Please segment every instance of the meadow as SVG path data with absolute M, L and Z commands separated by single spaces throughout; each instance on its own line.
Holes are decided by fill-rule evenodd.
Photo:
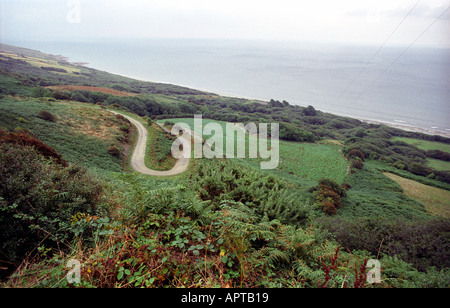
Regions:
M 397 137 L 393 138 L 394 141 L 400 141 L 413 145 L 422 150 L 428 151 L 429 150 L 439 150 L 445 152 L 450 153 L 450 144 L 446 144 L 444 143 L 426 140 L 419 139 L 415 138 Z
M 342 144 L 329 142 L 319 143 L 301 143 L 280 140 L 280 163 L 276 171 L 271 173 L 282 173 L 295 176 L 307 182 L 316 183 L 323 178 L 329 178 L 342 183 L 346 177 L 349 170 L 349 163 L 344 156 Z M 213 133 L 223 140 L 223 146 L 224 152 L 228 143 L 234 144 L 234 157 L 237 157 L 237 150 L 239 146 L 245 146 L 247 155 L 245 159 L 236 159 L 245 164 L 251 164 L 256 167 L 262 160 L 261 158 L 253 159 L 248 157 L 248 148 L 251 141 L 259 146 L 258 137 L 246 133 L 244 145 L 238 143 L 236 136 L 231 136 L 226 134 L 226 126 L 227 122 L 208 119 L 202 119 L 203 126 L 200 131 L 194 131 L 201 136 L 204 127 L 210 123 L 217 123 L 222 127 L 222 131 Z M 159 120 L 158 123 L 172 122 L 173 123 L 184 123 L 190 126 L 194 130 L 194 118 L 180 118 L 182 119 Z M 202 139 L 207 140 L 212 136 L 204 135 Z M 268 148 L 272 147 L 269 139 L 268 144 Z
M 123 123 L 110 113 L 101 109 L 97 106 L 89 106 L 76 102 L 62 102 L 46 99 L 25 99 L 11 98 L 2 98 L 0 106 L 0 127 L 12 131 L 19 129 L 26 129 L 39 139 L 56 149 L 57 152 L 62 154 L 65 159 L 73 164 L 81 163 L 91 168 L 107 171 L 121 172 L 123 166 L 122 155 L 122 145 L 124 138 Z M 46 111 L 55 116 L 55 121 L 44 120 L 39 117 L 40 111 Z M 119 152 L 113 155 L 107 150 L 113 147 L 117 148 Z

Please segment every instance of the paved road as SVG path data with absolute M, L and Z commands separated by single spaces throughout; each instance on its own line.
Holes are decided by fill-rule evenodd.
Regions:
M 158 176 L 172 176 L 180 174 L 187 170 L 189 164 L 190 158 L 184 158 L 178 159 L 174 167 L 170 170 L 166 171 L 162 171 L 152 170 L 146 167 L 145 162 L 145 158 L 146 146 L 148 137 L 148 133 L 146 128 L 138 121 L 126 115 L 113 111 L 109 111 L 115 114 L 119 114 L 123 116 L 127 119 L 137 128 L 138 132 L 138 140 L 131 159 L 131 163 L 133 170 L 140 173 L 145 175 Z M 190 136 L 186 137 L 183 135 L 180 139 L 183 145 L 183 153 L 190 153 L 186 157 L 190 157 L 191 149 L 191 143 Z M 187 135 L 191 135 L 189 131 Z

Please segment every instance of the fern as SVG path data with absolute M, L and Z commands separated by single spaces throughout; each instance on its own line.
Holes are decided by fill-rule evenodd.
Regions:
M 283 251 L 276 248 L 268 247 L 262 249 L 262 253 L 264 262 L 267 265 L 276 266 L 277 264 L 284 263 L 290 263 L 291 259 L 290 255 L 288 251 Z

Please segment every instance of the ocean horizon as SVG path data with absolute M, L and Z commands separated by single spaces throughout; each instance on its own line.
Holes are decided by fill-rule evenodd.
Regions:
M 402 55 L 407 46 L 385 47 L 376 55 L 379 46 L 360 46 L 321 44 L 281 41 L 204 40 L 174 39 L 154 39 L 138 40 L 132 39 L 112 40 L 57 41 L 4 41 L 3 43 L 68 57 L 70 62 L 86 62 L 89 67 L 141 80 L 178 85 L 226 96 L 268 101 L 272 99 L 287 101 L 291 104 L 303 106 L 311 105 L 321 111 L 368 121 L 384 123 L 401 128 L 413 130 L 417 128 L 430 133 L 450 135 L 450 49 L 414 46 Z

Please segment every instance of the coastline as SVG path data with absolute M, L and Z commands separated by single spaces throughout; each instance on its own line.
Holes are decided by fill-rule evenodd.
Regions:
M 369 124 L 383 125 L 405 131 L 410 132 L 420 133 L 433 136 L 433 135 L 440 136 L 447 138 L 450 138 L 450 132 L 445 132 L 441 130 L 437 130 L 432 128 L 426 128 L 414 126 L 406 124 L 403 124 L 395 122 L 384 121 L 370 118 L 357 117 L 346 114 L 339 113 L 335 112 L 328 112 L 321 110 L 320 111 L 335 115 L 340 116 L 356 119 L 362 122 Z
M 308 100 L 300 100 L 298 105 L 305 107 L 308 105 L 313 105 L 316 109 L 329 114 L 346 117 L 359 120 L 365 123 L 384 125 L 405 131 L 422 133 L 429 135 L 438 135 L 443 137 L 450 138 L 450 130 L 443 129 L 447 127 L 444 120 L 444 124 L 440 123 L 439 129 L 435 129 L 432 127 L 425 127 L 426 123 L 420 126 L 394 121 L 393 117 L 381 120 L 376 118 L 369 118 L 373 115 L 369 114 L 367 118 L 365 113 L 358 115 L 345 114 L 346 110 L 342 112 L 332 110 L 328 111 L 325 103 L 322 107 L 315 106 L 314 102 L 308 102 Z M 177 86 L 198 91 L 204 92 L 210 95 L 216 95 L 224 97 L 249 100 L 259 102 L 263 104 L 268 102 L 268 98 L 258 98 L 258 94 L 254 95 L 241 95 L 233 91 L 213 90 L 211 91 L 198 84 L 190 85 L 174 83 L 169 81 L 157 81 L 158 77 L 151 80 L 144 77 L 136 77 L 132 72 L 128 74 L 119 73 L 120 69 L 116 71 L 105 68 L 94 68 L 97 66 L 93 63 L 81 62 L 71 62 L 70 58 L 57 55 L 53 57 L 58 57 L 75 66 L 91 68 L 117 75 L 136 80 L 153 83 Z M 21 47 L 17 46 L 17 42 L 8 42 L 4 44 L 16 48 L 29 50 L 35 52 L 36 50 L 29 47 Z M 283 100 L 283 94 L 280 95 L 274 94 Z M 272 98 L 277 99 L 277 97 Z
M 428 129 L 418 127 L 414 127 L 409 125 L 389 122 L 385 122 L 373 120 L 369 120 L 359 119 L 363 122 L 370 124 L 377 124 L 384 125 L 395 128 L 410 132 L 422 133 L 423 134 L 430 135 L 434 135 L 441 136 L 446 138 L 450 138 L 450 132 L 448 133 L 433 129 L 432 128 Z
M 394 128 L 409 132 L 413 132 L 420 133 L 428 135 L 434 135 L 441 136 L 446 138 L 450 138 L 450 130 L 448 133 L 443 131 L 430 128 L 426 128 L 413 126 L 406 124 L 384 121 L 375 119 L 365 118 L 334 112 L 319 110 L 320 112 L 328 113 L 333 115 L 347 117 L 355 119 L 368 124 L 385 125 Z M 133 76 L 117 74 L 119 75 L 144 82 L 156 83 L 181 87 L 199 91 L 207 93 L 212 95 L 216 95 L 226 97 L 256 101 L 263 103 L 269 103 L 266 100 L 252 97 L 248 97 L 239 95 L 234 95 L 223 93 L 219 91 L 210 91 L 206 89 L 198 88 L 194 88 L 188 85 L 184 85 L 163 81 L 151 81 Z

